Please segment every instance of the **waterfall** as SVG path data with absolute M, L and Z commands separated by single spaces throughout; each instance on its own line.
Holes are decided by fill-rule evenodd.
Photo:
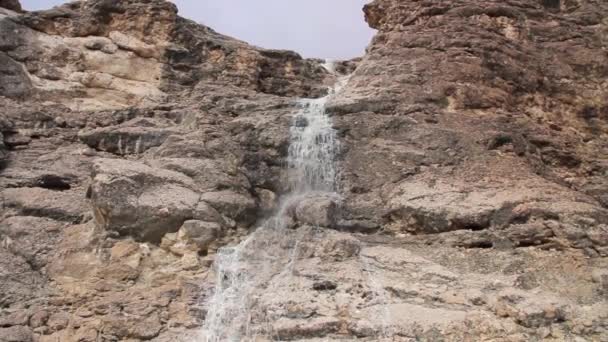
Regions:
M 337 73 L 336 72 L 336 66 L 334 61 L 330 60 L 326 60 L 322 65 L 326 70 L 333 74 Z
M 298 238 L 295 232 L 286 228 L 285 220 L 287 208 L 299 197 L 313 191 L 334 192 L 336 187 L 336 169 L 334 161 L 338 146 L 337 136 L 331 120 L 325 110 L 327 101 L 338 92 L 347 81 L 346 77 L 339 80 L 326 96 L 318 99 L 303 99 L 298 102 L 298 111 L 294 116 L 290 132 L 290 142 L 287 161 L 290 188 L 291 192 L 284 198 L 278 211 L 237 246 L 221 248 L 218 252 L 213 266 L 216 276 L 214 293 L 207 303 L 207 314 L 199 340 L 208 342 L 231 341 L 252 341 L 259 337 L 272 335 L 271 329 L 262 325 L 265 320 L 264 313 L 255 309 L 256 293 L 263 290 L 274 276 L 289 276 L 297 251 Z M 325 67 L 333 72 L 334 66 L 330 63 L 326 63 Z
M 336 170 L 333 162 L 335 154 L 338 148 L 338 143 L 335 130 L 332 126 L 331 118 L 325 112 L 326 103 L 340 85 L 339 83 L 327 96 L 317 99 L 309 99 L 301 100 L 300 109 L 295 118 L 291 128 L 291 142 L 289 147 L 288 160 L 291 187 L 293 194 L 301 194 L 313 191 L 325 191 L 330 192 L 335 190 Z

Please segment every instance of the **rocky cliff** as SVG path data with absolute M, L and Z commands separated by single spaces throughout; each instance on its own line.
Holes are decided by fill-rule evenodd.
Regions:
M 290 277 L 273 277 L 254 293 L 256 310 L 252 321 L 267 339 L 292 340 L 449 341 L 504 340 L 604 341 L 608 336 L 608 6 L 602 0 L 472 0 L 442 1 L 376 0 L 364 7 L 365 19 L 378 32 L 361 60 L 339 63 L 338 74 L 352 73 L 344 89 L 327 105 L 340 138 L 339 168 L 340 200 L 320 196 L 302 200 L 291 213 L 294 240 L 256 247 L 292 257 Z M 0 1 L 0 200 L 0 341 L 195 341 L 206 316 L 207 304 L 216 284 L 212 264 L 218 248 L 243 240 L 274 210 L 289 186 L 285 169 L 290 130 L 300 97 L 321 97 L 338 76 L 323 68 L 321 60 L 304 59 L 294 52 L 257 48 L 180 17 L 174 4 L 161 0 L 88 0 L 37 12 L 23 12 L 17 1 Z

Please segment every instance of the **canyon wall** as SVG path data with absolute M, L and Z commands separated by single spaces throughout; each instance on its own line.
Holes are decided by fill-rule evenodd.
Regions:
M 254 294 L 256 306 L 252 321 L 268 339 L 311 341 L 385 340 L 390 341 L 538 340 L 603 341 L 608 335 L 608 4 L 600 0 L 465 0 L 449 1 L 375 0 L 364 8 L 365 20 L 378 32 L 361 59 L 339 63 L 337 76 L 324 68 L 321 60 L 304 59 L 295 52 L 257 48 L 180 17 L 174 4 L 161 0 L 93 0 L 69 3 L 46 11 L 23 12 L 17 1 L 0 1 L 0 230 L 0 341 L 196 341 L 204 321 L 209 299 L 216 284 L 212 265 L 217 249 L 244 240 L 262 220 L 272 214 L 289 187 L 285 170 L 290 128 L 298 107 L 297 99 L 322 97 L 341 74 L 352 73 L 346 86 L 327 104 L 341 143 L 338 158 L 340 198 L 309 198 L 293 209 L 291 227 L 295 239 L 258 249 L 286 250 L 291 258 L 289 276 L 275 276 Z

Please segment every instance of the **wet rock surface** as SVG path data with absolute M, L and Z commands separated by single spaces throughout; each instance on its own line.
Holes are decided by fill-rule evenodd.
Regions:
M 251 250 L 281 258 L 284 268 L 256 268 L 268 280 L 253 293 L 252 329 L 276 339 L 300 341 L 421 341 L 503 340 L 604 341 L 608 335 L 608 206 L 608 112 L 606 36 L 608 7 L 601 1 L 409 1 L 375 0 L 364 8 L 366 20 L 379 31 L 363 58 L 337 64 L 337 73 L 353 72 L 345 88 L 327 105 L 339 137 L 339 194 L 316 193 L 297 200 L 285 212 L 285 235 L 264 237 Z M 91 1 L 71 3 L 45 11 L 22 13 L 17 1 L 0 1 L 0 273 L 0 341 L 191 341 L 199 337 L 216 279 L 212 265 L 219 247 L 237 245 L 278 208 L 289 188 L 285 169 L 290 130 L 300 97 L 321 97 L 336 79 L 318 60 L 304 59 L 292 51 L 262 50 L 180 17 L 174 4 L 164 1 Z M 254 263 L 258 254 L 246 255 Z

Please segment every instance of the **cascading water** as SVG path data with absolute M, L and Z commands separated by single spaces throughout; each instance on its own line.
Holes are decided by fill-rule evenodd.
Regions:
M 326 113 L 325 109 L 328 99 L 336 93 L 343 85 L 346 79 L 342 79 L 330 92 L 327 96 L 317 99 L 305 99 L 300 102 L 301 109 L 295 117 L 291 130 L 291 142 L 289 148 L 288 163 L 292 193 L 298 195 L 313 191 L 323 191 L 330 192 L 335 190 L 336 170 L 333 162 L 335 154 L 338 148 L 338 143 L 335 130 L 332 126 L 331 118 Z
M 287 209 L 294 200 L 311 192 L 334 192 L 336 185 L 336 171 L 334 160 L 338 145 L 337 137 L 330 118 L 325 111 L 327 101 L 346 83 L 347 78 L 342 78 L 326 97 L 315 99 L 304 99 L 299 102 L 300 109 L 293 119 L 291 130 L 291 141 L 288 154 L 288 169 L 290 181 L 291 193 L 285 197 L 278 212 L 264 223 L 244 241 L 235 247 L 223 248 L 218 251 L 214 265 L 216 280 L 215 292 L 207 304 L 207 316 L 203 327 L 201 340 L 209 342 L 228 341 L 251 341 L 259 337 L 272 335 L 271 328 L 263 328 L 265 319 L 262 312 L 254 310 L 257 298 L 256 293 L 265 288 L 273 277 L 288 274 L 295 257 L 294 251 L 297 247 L 298 239 L 293 231 L 286 229 L 285 219 Z M 326 63 L 325 67 L 332 72 L 336 68 L 330 63 Z

